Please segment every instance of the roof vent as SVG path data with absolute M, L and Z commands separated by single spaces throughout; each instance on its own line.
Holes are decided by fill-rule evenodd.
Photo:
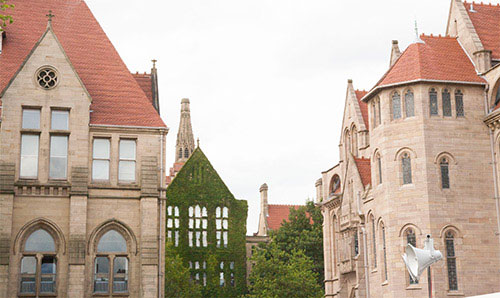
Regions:
M 475 11 L 473 6 L 474 2 L 471 2 L 469 11 L 472 12 L 478 12 L 476 11 Z

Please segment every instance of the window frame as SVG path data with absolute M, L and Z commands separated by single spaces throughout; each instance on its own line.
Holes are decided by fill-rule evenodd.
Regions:
M 452 117 L 452 110 L 451 95 L 450 88 L 443 88 L 442 92 L 441 90 L 442 106 L 442 113 L 443 117 Z M 449 115 L 447 112 L 449 107 Z M 445 95 L 446 94 L 449 96 L 445 97 Z M 445 101 L 446 98 L 446 103 Z
M 229 241 L 229 208 L 226 206 L 217 206 L 215 211 L 216 233 L 216 247 L 219 248 L 227 248 Z M 227 216 L 223 215 L 225 214 L 224 210 L 227 210 Z M 220 229 L 218 226 L 220 222 Z
M 48 174 L 49 180 L 54 180 L 65 181 L 68 179 L 68 175 L 69 153 L 69 133 L 50 133 L 49 142 L 49 172 Z M 66 161 L 65 166 L 65 170 L 64 177 L 52 177 L 51 175 L 52 163 L 52 158 L 55 157 L 59 158 L 62 156 L 53 156 L 52 153 L 52 147 L 53 137 L 64 137 L 66 140 L 66 153 L 65 157 Z
M 137 181 L 137 146 L 138 148 L 137 143 L 138 143 L 137 139 L 131 138 L 120 138 L 118 142 L 118 169 L 117 178 L 119 183 L 122 184 L 135 184 Z M 120 164 L 122 164 L 122 162 L 133 162 L 134 166 L 134 179 L 132 180 L 128 180 L 120 179 Z M 133 159 L 127 158 L 122 158 L 121 153 L 122 140 L 123 141 L 129 141 L 134 143 L 134 157 Z
M 40 164 L 40 139 L 41 131 L 35 132 L 27 132 L 21 131 L 20 140 L 19 162 L 19 179 L 26 180 L 37 180 L 39 176 Z M 36 163 L 35 161 L 36 169 L 36 174 L 35 176 L 23 175 L 22 168 L 23 170 L 23 137 L 25 136 L 36 136 L 37 142 Z
M 412 162 L 411 154 L 410 153 L 405 151 L 401 153 L 400 157 L 401 167 L 401 172 L 402 176 L 401 177 L 401 181 L 402 185 L 409 185 L 413 184 Z M 408 171 L 408 173 L 405 173 L 405 166 L 409 166 Z M 408 160 L 408 164 L 405 165 L 405 160 Z M 409 180 L 406 179 L 407 176 Z
M 464 118 L 465 116 L 465 115 L 464 94 L 461 89 L 456 89 L 454 93 L 455 103 L 455 108 L 456 118 Z M 461 107 L 461 111 L 459 111 L 459 107 Z M 460 97 L 457 97 L 457 95 L 460 95 Z
M 412 246 L 416 248 L 417 246 L 417 242 L 416 233 L 414 229 L 415 228 L 410 227 L 406 229 L 403 235 L 404 235 L 405 246 L 405 248 L 407 244 L 411 244 Z M 418 285 L 419 283 L 419 281 L 414 280 L 408 272 L 407 277 L 408 275 L 407 281 L 409 286 Z M 412 239 L 409 237 L 413 237 Z
M 402 105 L 401 100 L 402 100 L 401 96 L 398 91 L 395 91 L 391 93 L 391 116 L 393 121 L 396 121 L 402 119 Z M 396 114 L 396 113 L 396 104 L 397 102 L 398 114 Z M 396 99 L 396 95 L 398 96 L 397 101 Z
M 415 96 L 414 92 L 410 89 L 407 89 L 404 95 L 404 114 L 405 118 L 408 118 L 415 117 Z M 410 116 L 409 113 L 407 113 L 411 111 L 412 113 Z M 409 110 L 409 107 L 411 107 L 411 110 Z
M 455 292 L 459 291 L 458 282 L 458 265 L 456 251 L 456 244 L 457 234 L 453 229 L 449 229 L 444 232 L 443 238 L 444 240 L 444 250 L 446 264 L 447 280 L 448 291 Z M 454 269 L 456 288 L 451 288 L 452 281 L 450 278 L 450 263 L 453 263 Z M 449 256 L 448 246 L 451 239 L 453 247 L 453 256 Z
M 101 183 L 106 183 L 110 182 L 111 176 L 111 165 L 112 153 L 111 148 L 112 150 L 111 141 L 112 141 L 111 137 L 98 136 L 94 136 L 92 139 L 92 167 L 91 178 L 92 182 Z M 107 167 L 108 167 L 107 179 L 97 179 L 94 177 L 94 173 L 95 167 L 94 163 L 96 160 L 99 161 L 107 161 L 108 163 Z M 96 158 L 95 155 L 95 141 L 97 140 L 107 140 L 108 142 L 108 150 L 109 154 L 107 159 L 105 158 Z
M 431 87 L 433 88 L 430 88 L 428 93 L 429 101 L 429 114 L 431 117 L 435 116 L 439 116 L 439 105 L 438 92 L 437 88 Z M 435 102 L 433 102 L 433 98 L 431 97 L 434 93 L 435 95 Z M 433 113 L 433 103 L 435 106 L 435 113 Z

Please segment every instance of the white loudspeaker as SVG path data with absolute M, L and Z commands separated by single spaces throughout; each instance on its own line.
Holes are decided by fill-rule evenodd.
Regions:
M 430 237 L 430 235 L 427 235 L 427 239 L 425 241 L 425 249 L 419 249 L 414 247 L 409 243 L 406 248 L 406 253 L 402 256 L 405 264 L 411 277 L 416 281 L 418 281 L 421 274 L 424 270 L 434 263 L 442 259 L 442 255 L 440 251 L 434 249 L 433 241 Z

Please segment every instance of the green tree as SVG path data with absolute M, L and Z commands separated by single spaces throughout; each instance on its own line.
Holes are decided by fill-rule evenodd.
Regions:
M 305 255 L 311 259 L 313 264 L 313 270 L 316 274 L 318 284 L 323 286 L 324 276 L 323 236 L 323 219 L 320 208 L 314 205 L 313 201 L 308 201 L 306 205 L 297 209 L 291 208 L 288 221 L 283 223 L 279 229 L 271 234 L 271 242 L 273 242 L 282 250 L 290 254 L 295 250 L 299 250 L 303 251 Z
M 14 7 L 14 5 L 7 2 L 7 0 L 0 0 L 0 32 L 4 30 L 2 28 L 6 27 L 7 25 L 12 23 L 13 22 L 13 18 L 11 15 L 5 14 L 3 12 L 8 10 L 9 9 L 13 9 Z
M 190 275 L 190 269 L 186 267 L 182 259 L 175 251 L 171 243 L 167 242 L 165 250 L 165 297 L 178 298 L 202 298 L 201 290 L 201 286 L 193 282 Z
M 250 298 L 280 298 L 284 297 L 291 298 L 316 298 L 323 297 L 322 287 L 317 282 L 317 273 L 313 271 L 313 261 L 300 250 L 294 250 L 290 253 L 280 249 L 276 243 L 270 242 L 267 246 L 257 247 L 252 259 L 255 264 L 252 269 L 249 279 L 250 283 L 249 292 L 245 297 Z

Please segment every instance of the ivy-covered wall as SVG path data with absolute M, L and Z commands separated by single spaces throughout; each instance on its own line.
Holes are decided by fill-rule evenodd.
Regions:
M 178 246 L 174 248 L 188 266 L 189 262 L 206 262 L 207 285 L 203 288 L 203 296 L 212 298 L 219 297 L 236 297 L 246 292 L 246 261 L 245 246 L 246 236 L 247 202 L 243 200 L 236 200 L 200 148 L 198 147 L 191 156 L 168 187 L 166 191 L 167 202 L 166 206 L 177 206 L 179 210 L 179 237 Z M 207 208 L 208 222 L 207 233 L 207 247 L 190 247 L 188 235 L 189 219 L 189 208 L 197 205 Z M 229 207 L 228 218 L 228 240 L 227 247 L 217 247 L 216 242 L 216 207 Z M 220 262 L 224 262 L 224 268 L 225 286 L 221 287 L 219 283 L 220 277 Z M 234 286 L 232 286 L 230 280 L 231 272 L 234 273 Z M 234 270 L 230 268 L 230 262 L 234 262 Z M 166 233 L 169 228 L 167 223 Z

